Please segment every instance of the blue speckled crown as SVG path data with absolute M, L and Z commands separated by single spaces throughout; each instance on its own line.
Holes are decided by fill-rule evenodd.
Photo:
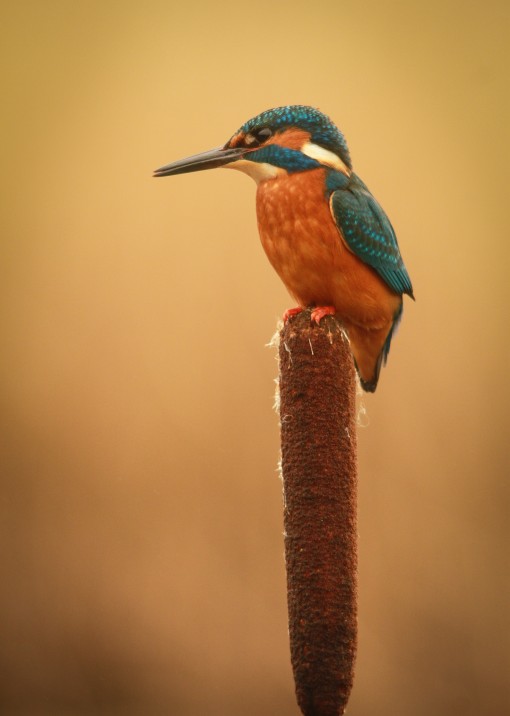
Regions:
M 352 163 L 346 141 L 343 135 L 329 118 L 319 110 L 312 107 L 299 105 L 292 105 L 267 110 L 245 123 L 239 131 L 246 133 L 264 127 L 269 127 L 276 131 L 292 127 L 296 127 L 309 132 L 311 136 L 311 141 L 337 154 L 348 168 L 352 168 Z

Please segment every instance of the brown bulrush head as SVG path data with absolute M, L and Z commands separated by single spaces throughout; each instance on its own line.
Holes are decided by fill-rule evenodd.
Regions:
M 280 333 L 279 356 L 280 373 L 279 379 L 285 543 L 291 659 L 298 703 L 304 716 L 337 716 L 344 713 L 352 686 L 357 636 L 357 486 L 355 400 L 356 389 L 354 364 L 348 343 L 335 318 L 325 317 L 319 326 L 311 324 L 309 311 L 304 311 L 286 323 Z

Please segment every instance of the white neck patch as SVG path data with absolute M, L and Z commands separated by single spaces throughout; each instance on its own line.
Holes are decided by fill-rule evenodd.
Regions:
M 302 153 L 314 159 L 322 164 L 337 170 L 348 176 L 350 175 L 350 171 L 343 161 L 335 153 L 316 144 L 311 142 L 306 142 L 301 149 Z

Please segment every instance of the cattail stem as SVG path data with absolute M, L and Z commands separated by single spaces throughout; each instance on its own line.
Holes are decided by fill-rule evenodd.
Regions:
M 304 716 L 336 716 L 343 714 L 352 687 L 357 634 L 356 579 L 357 557 L 356 497 L 357 493 L 355 403 L 355 372 L 348 343 L 335 318 L 325 317 L 319 326 L 311 323 L 309 311 L 304 311 L 284 325 L 280 333 L 279 356 L 279 380 L 286 567 L 291 658 L 298 702 Z

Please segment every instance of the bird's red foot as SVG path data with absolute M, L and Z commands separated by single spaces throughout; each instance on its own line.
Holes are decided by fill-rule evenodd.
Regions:
M 329 315 L 333 316 L 336 312 L 335 306 L 320 306 L 315 308 L 311 312 L 311 320 L 317 322 L 315 323 L 320 324 L 320 322 L 325 316 Z
M 303 311 L 302 307 L 299 306 L 294 308 L 290 308 L 285 311 L 283 315 L 283 319 L 284 323 L 287 323 L 289 319 L 296 315 L 297 315 Z

